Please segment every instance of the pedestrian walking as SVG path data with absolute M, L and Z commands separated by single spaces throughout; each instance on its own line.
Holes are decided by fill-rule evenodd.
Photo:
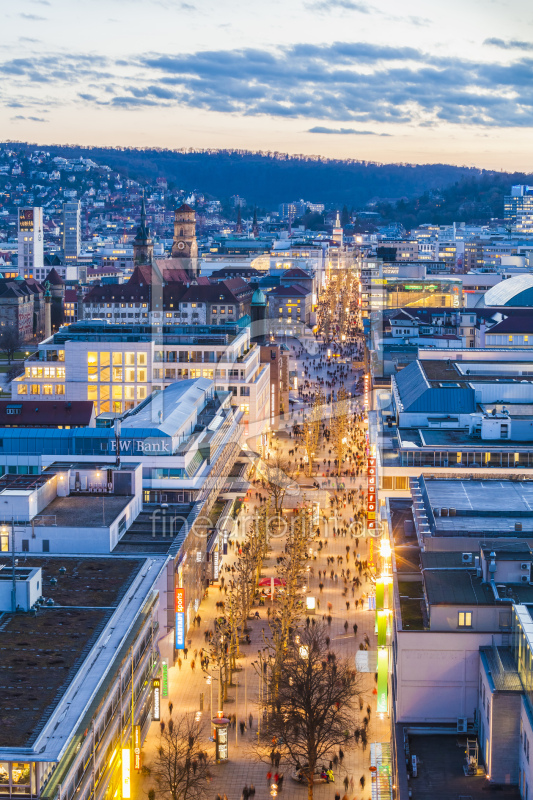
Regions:
M 241 733 L 241 736 L 244 735 L 245 727 L 245 723 L 244 721 L 240 721 L 239 725 Z
M 345 776 L 343 783 L 344 783 L 345 791 L 346 792 L 348 791 L 349 781 L 348 776 Z
M 187 660 L 188 652 L 188 648 L 186 647 L 183 649 L 184 659 Z
M 353 627 L 354 636 L 357 636 L 358 627 L 356 622 L 355 624 L 354 622 Z
M 251 712 L 249 715 L 248 722 L 249 720 L 249 727 L 250 731 L 252 730 L 253 720 L 253 716 Z
M 348 621 L 345 621 L 344 626 L 343 626 L 345 630 L 345 634 L 347 634 L 348 628 Z
M 278 752 L 276 752 L 275 757 L 275 765 L 276 769 L 278 769 L 280 764 L 281 756 L 282 755 Z

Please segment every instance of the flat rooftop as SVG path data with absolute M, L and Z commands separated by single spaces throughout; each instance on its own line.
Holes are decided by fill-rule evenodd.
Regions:
M 427 378 L 431 384 L 438 385 L 443 382 L 451 381 L 462 384 L 486 382 L 492 383 L 496 380 L 501 383 L 529 383 L 533 381 L 531 373 L 531 363 L 520 361 L 519 356 L 516 362 L 506 362 L 502 372 L 502 363 L 496 358 L 490 361 L 483 361 L 482 365 L 463 361 L 456 362 L 452 353 L 449 359 L 424 359 L 420 362 Z
M 55 517 L 55 522 L 58 527 L 87 528 L 109 526 L 120 514 L 132 500 L 132 496 L 102 495 L 71 495 L 67 497 L 57 497 L 45 508 L 40 512 L 39 516 Z M 52 520 L 44 520 L 45 525 Z
M 424 569 L 424 581 L 427 599 L 430 605 L 451 605 L 455 606 L 466 605 L 496 605 L 496 600 L 490 584 L 484 583 L 474 570 L 449 568 L 451 569 Z M 506 584 L 506 596 L 518 603 L 533 603 L 533 587 L 526 584 Z
M 483 516 L 530 517 L 533 523 L 533 481 L 489 480 L 447 480 L 425 480 L 425 486 L 430 505 L 434 508 L 454 508 L 458 514 L 465 515 L 472 517 Z
M 43 596 L 54 600 L 54 607 L 42 606 L 35 613 L 3 614 L 0 644 L 0 689 L 2 697 L 0 708 L 0 747 L 29 747 L 34 742 L 79 668 L 81 659 L 85 657 L 143 565 L 144 560 L 67 557 L 19 558 L 19 568 L 42 568 Z M 8 570 L 10 559 L 4 553 L 0 563 L 5 563 Z M 50 582 L 53 577 L 58 581 L 55 585 Z
M 463 766 L 465 762 L 466 736 L 456 735 L 409 735 L 410 753 L 416 755 L 419 762 L 417 778 L 410 782 L 414 800 L 452 800 L 452 798 L 463 798 L 467 800 L 485 800 L 493 794 L 486 790 L 491 786 L 484 776 L 468 777 L 464 775 Z M 520 796 L 518 787 L 502 786 L 496 794 L 499 800 L 519 800 Z
M 406 449 L 421 448 L 441 448 L 451 450 L 470 450 L 478 452 L 487 450 L 491 452 L 496 451 L 505 451 L 516 452 L 523 451 L 530 452 L 533 446 L 533 440 L 524 440 L 518 441 L 497 439 L 493 440 L 474 438 L 464 429 L 398 428 L 397 433 L 400 447 Z M 441 415 L 443 421 L 452 417 Z M 520 415 L 521 420 L 527 415 Z M 506 406 L 514 411 L 512 406 Z M 531 411 L 533 406 L 529 406 Z

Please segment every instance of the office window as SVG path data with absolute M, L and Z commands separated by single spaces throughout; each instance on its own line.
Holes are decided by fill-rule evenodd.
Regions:
M 147 354 L 144 352 L 141 352 L 137 353 L 137 365 L 140 366 L 146 366 L 147 364 Z
M 124 396 L 125 400 L 133 400 L 134 398 L 134 387 L 132 386 L 128 386 L 124 387 Z
M 112 378 L 113 382 L 122 382 L 123 378 L 123 368 L 121 367 L 113 367 L 112 372 Z
M 41 388 L 39 384 L 31 384 L 30 387 L 30 394 L 33 395 L 38 395 L 40 394 L 40 390 Z
M 43 539 L 42 542 L 42 551 L 45 552 L 50 552 L 50 541 L 46 539 Z
M 147 372 L 146 368 L 140 368 L 142 369 L 137 369 L 137 382 L 141 383 L 145 383 L 147 380 Z
M 147 394 L 147 388 L 143 386 L 138 386 L 137 389 L 137 400 L 143 400 L 146 398 Z
M 87 400 L 93 401 L 97 401 L 98 397 L 97 393 L 98 391 L 98 387 L 89 385 L 87 388 Z
M 27 539 L 22 539 L 22 551 L 25 552 L 29 552 L 29 540 Z
M 135 381 L 135 369 L 131 368 L 126 368 L 125 371 L 125 381 L 128 383 L 134 383 Z
M 27 395 L 28 391 L 27 390 L 28 388 L 26 384 L 20 384 L 18 385 L 17 390 L 17 394 L 20 395 Z
M 120 386 L 112 386 L 112 399 L 115 400 L 122 400 L 122 396 L 123 388 L 120 384 Z
M 126 352 L 125 355 L 125 364 L 128 366 L 134 366 L 135 364 L 135 353 L 133 352 Z
M 112 362 L 113 366 L 121 366 L 123 360 L 122 356 L 122 352 L 113 352 L 112 357 Z
M 43 390 L 42 394 L 47 395 L 52 395 L 53 393 L 53 385 L 49 384 L 45 384 L 42 388 Z
M 472 612 L 459 612 L 458 617 L 458 627 L 472 627 Z

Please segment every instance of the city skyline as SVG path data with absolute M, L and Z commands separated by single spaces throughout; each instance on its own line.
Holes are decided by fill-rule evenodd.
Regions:
M 533 13 L 521 1 L 510 18 L 502 2 L 452 2 L 429 9 L 418 0 L 408 0 L 401 16 L 390 2 L 365 3 L 354 0 L 312 0 L 257 6 L 233 3 L 228 10 L 203 0 L 197 3 L 94 1 L 88 6 L 57 0 L 24 0 L 5 19 L 5 37 L 0 60 L 4 114 L 3 138 L 44 144 L 61 143 L 159 147 L 240 148 L 392 162 L 442 162 L 508 170 L 530 170 L 529 141 L 533 117 L 530 83 L 533 61 Z

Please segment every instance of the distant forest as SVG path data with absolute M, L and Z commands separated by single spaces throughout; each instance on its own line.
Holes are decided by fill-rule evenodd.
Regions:
M 425 222 L 485 222 L 492 217 L 501 218 L 503 214 L 503 197 L 514 183 L 533 183 L 533 176 L 517 173 L 511 174 L 443 164 L 382 164 L 366 161 L 329 159 L 277 153 L 234 150 L 212 150 L 208 151 L 91 147 L 49 145 L 41 147 L 54 154 L 70 158 L 82 156 L 107 165 L 129 178 L 152 184 L 157 177 L 165 177 L 171 188 L 183 189 L 188 193 L 195 191 L 224 201 L 237 194 L 245 198 L 248 205 L 275 210 L 279 204 L 302 198 L 312 202 L 323 202 L 329 208 L 346 206 L 352 212 L 367 210 L 378 211 L 383 220 L 403 223 L 406 228 Z M 24 144 L 29 150 L 41 146 L 33 144 Z

